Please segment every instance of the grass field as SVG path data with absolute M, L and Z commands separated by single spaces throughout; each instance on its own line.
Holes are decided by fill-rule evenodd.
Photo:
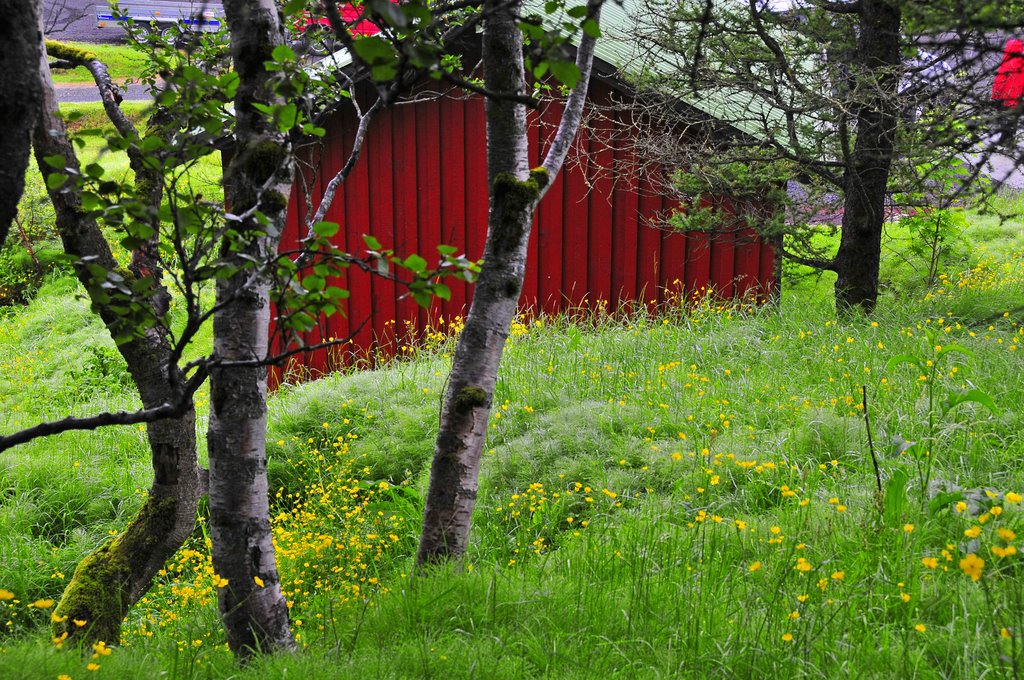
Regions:
M 65 44 L 75 48 L 92 52 L 101 61 L 107 65 L 110 75 L 116 83 L 122 83 L 126 80 L 138 77 L 145 62 L 145 58 L 129 45 L 115 44 L 104 44 L 82 43 L 70 41 Z M 94 82 L 91 74 L 83 67 L 68 69 L 53 69 L 53 83 L 60 85 L 75 84 L 79 83 L 90 84 Z
M 886 266 L 901 275 L 872 318 L 835 319 L 827 280 L 807 281 L 785 293 L 779 305 L 756 309 L 713 301 L 631 318 L 524 319 L 514 327 L 499 381 L 469 554 L 461 565 L 417 578 L 410 574 L 455 320 L 431 333 L 416 356 L 377 370 L 341 375 L 281 390 L 271 399 L 270 466 L 278 560 L 302 652 L 238 668 L 226 648 L 216 611 L 216 586 L 203 524 L 127 621 L 122 647 L 58 651 L 46 632 L 50 611 L 79 558 L 129 521 L 151 474 L 143 434 L 137 427 L 64 435 L 0 453 L 0 677 L 167 678 L 405 677 L 1016 677 L 1024 657 L 1024 582 L 1021 559 L 1023 470 L 1024 266 L 1020 225 L 971 214 L 963 260 L 952 261 L 931 290 L 914 284 L 912 260 L 891 254 Z M 46 417 L 135 405 L 128 377 L 104 332 L 67 278 L 50 282 L 29 306 L 9 311 L 0 322 L 0 410 L 4 432 Z

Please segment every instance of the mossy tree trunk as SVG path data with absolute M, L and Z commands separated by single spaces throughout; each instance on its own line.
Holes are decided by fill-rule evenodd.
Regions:
M 508 98 L 489 98 L 486 103 L 487 156 L 490 205 L 484 259 L 467 319 L 455 352 L 433 460 L 417 560 L 420 566 L 461 556 L 466 549 L 478 487 L 479 469 L 500 361 L 516 310 L 525 275 L 528 243 L 535 208 L 560 169 L 581 121 L 595 42 L 589 35 L 581 41 L 576 61 L 582 75 L 569 96 L 560 125 L 542 166 L 531 171 L 528 165 L 528 131 L 525 105 Z M 527 93 L 523 56 L 523 38 L 517 23 L 521 3 L 502 0 L 486 0 L 483 42 L 484 83 L 489 92 L 522 95 Z M 600 2 L 588 3 L 588 18 L 598 18 Z
M 211 530 L 214 569 L 228 584 L 219 590 L 219 605 L 230 648 L 243 661 L 255 654 L 295 648 L 289 622 L 289 613 L 277 572 L 271 529 L 266 454 L 267 368 L 259 363 L 267 356 L 270 313 L 268 277 L 249 266 L 253 261 L 264 262 L 277 252 L 292 184 L 293 162 L 289 140 L 256 105 L 279 106 L 284 100 L 273 92 L 265 66 L 274 48 L 284 40 L 274 0 L 229 0 L 223 4 L 231 33 L 231 53 L 240 81 L 236 99 L 236 152 L 226 173 L 226 200 L 236 215 L 249 215 L 236 222 L 237 242 L 225 245 L 222 254 L 226 265 L 236 267 L 236 273 L 217 282 L 214 324 L 214 365 L 211 369 L 211 409 L 208 435 Z
M 32 130 L 40 102 L 39 65 L 40 34 L 39 30 L 41 9 L 38 0 L 0 0 L 0 62 L 0 128 L 0 232 L 0 247 L 4 243 L 11 224 L 17 215 L 17 207 L 24 188 L 24 180 L 30 157 Z
M 202 492 L 201 475 L 197 460 L 195 415 L 189 398 L 181 416 L 149 424 L 147 430 L 154 471 L 154 480 L 143 508 L 121 535 L 111 540 L 81 562 L 56 609 L 55 636 L 84 636 L 88 641 L 103 640 L 111 644 L 119 641 L 121 624 L 130 607 L 149 589 L 153 578 L 194 529 L 198 502 Z M 119 267 L 95 219 L 82 210 L 79 193 L 72 186 L 49 191 L 56 213 L 56 224 L 66 252 L 77 259 L 76 272 L 112 336 L 118 334 L 122 320 L 102 294 L 85 262 L 113 272 Z M 137 338 L 118 346 L 146 409 L 182 401 L 184 378 L 173 361 L 167 328 L 157 325 Z M 59 113 L 45 52 L 41 49 L 40 76 L 42 98 L 33 138 L 37 162 L 44 177 L 54 171 L 44 159 L 50 156 L 63 156 L 66 168 L 78 172 L 79 164 Z M 169 296 L 155 276 L 148 301 L 156 318 L 163 318 Z

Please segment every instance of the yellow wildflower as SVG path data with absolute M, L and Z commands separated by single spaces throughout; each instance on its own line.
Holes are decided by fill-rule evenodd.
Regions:
M 960 560 L 960 566 L 964 573 L 971 577 L 972 581 L 976 581 L 980 580 L 985 563 L 984 560 L 979 557 L 974 553 L 971 553 Z

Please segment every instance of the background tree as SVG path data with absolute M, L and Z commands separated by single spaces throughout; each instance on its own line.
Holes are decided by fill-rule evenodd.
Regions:
M 31 150 L 31 133 L 40 99 L 39 72 L 39 4 L 34 0 L 1 0 L 0 14 L 5 19 L 0 24 L 0 85 L 0 92 L 4 93 L 0 103 L 0 155 L 5 161 L 0 167 L 0 246 L 4 243 L 11 223 L 17 214 L 17 207 L 23 191 L 25 173 L 27 169 Z
M 680 168 L 691 217 L 707 217 L 699 198 L 709 193 L 743 195 L 737 184 L 768 179 L 778 187 L 789 179 L 800 180 L 812 195 L 839 194 L 841 205 L 829 208 L 841 214 L 839 247 L 832 253 L 813 247 L 806 216 L 798 215 L 788 226 L 751 211 L 747 216 L 770 233 L 788 235 L 781 254 L 797 262 L 836 273 L 836 307 L 873 310 L 879 293 L 879 264 L 886 209 L 893 194 L 916 195 L 927 205 L 947 203 L 978 177 L 979 170 L 962 166 L 949 186 L 938 192 L 937 174 L 971 151 L 988 156 L 997 148 L 987 134 L 997 123 L 984 82 L 991 84 L 991 32 L 1010 25 L 1007 16 L 992 21 L 988 3 L 970 3 L 975 14 L 941 3 L 905 3 L 895 0 L 808 1 L 783 9 L 779 3 L 688 0 L 644 5 L 654 27 L 641 30 L 651 65 L 641 86 L 687 98 L 698 92 L 718 104 L 717 117 L 734 128 L 673 146 L 664 157 Z M 771 199 L 785 201 L 785 193 L 775 192 Z M 653 115 L 676 115 L 663 107 Z

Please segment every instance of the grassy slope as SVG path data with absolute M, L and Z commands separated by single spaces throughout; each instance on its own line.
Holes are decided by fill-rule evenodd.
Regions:
M 145 61 L 136 50 L 126 45 L 112 44 L 99 44 L 72 42 L 66 42 L 70 46 L 89 51 L 95 54 L 99 60 L 107 65 L 110 76 L 117 82 L 121 83 L 128 79 L 138 77 Z M 53 76 L 54 82 L 59 85 L 76 84 L 93 84 L 92 75 L 83 67 L 68 69 L 53 69 Z
M 873 320 L 836 321 L 821 293 L 788 293 L 780 308 L 748 312 L 706 305 L 689 315 L 591 323 L 548 322 L 517 327 L 500 378 L 471 551 L 462 571 L 408 578 L 445 370 L 444 351 L 373 372 L 338 376 L 283 391 L 272 400 L 271 462 L 280 562 L 296 625 L 308 652 L 247 669 L 244 677 L 345 677 L 356 672 L 377 677 L 551 677 L 756 675 L 977 677 L 991 668 L 1007 672 L 998 655 L 1019 652 L 999 631 L 1024 631 L 1017 572 L 996 573 L 992 550 L 1015 542 L 997 537 L 996 528 L 1024 529 L 1018 506 L 977 493 L 967 510 L 925 511 L 916 485 L 926 461 L 892 451 L 889 441 L 930 439 L 935 478 L 975 490 L 1023 491 L 1021 316 L 999 316 L 1020 303 L 1023 284 L 1018 226 L 984 225 L 996 245 L 922 302 L 885 301 Z M 130 430 L 64 436 L 0 455 L 0 555 L 0 585 L 18 597 L 0 606 L 23 637 L 0 641 L 0 676 L 81 677 L 90 658 L 57 653 L 36 629 L 48 614 L 26 603 L 58 595 L 76 558 L 126 522 L 148 473 L 141 433 Z M 68 305 L 69 284 L 59 283 L 2 325 L 0 361 L 10 378 L 0 392 L 6 428 L 31 417 L 131 403 L 117 365 L 105 361 L 102 349 L 81 368 L 81 347 L 110 347 L 80 302 Z M 94 660 L 98 677 L 132 677 L 164 667 L 172 677 L 238 677 L 216 621 L 212 573 L 200 533 L 129 621 L 124 648 Z M 927 360 L 954 343 L 971 352 L 944 354 L 933 380 L 938 397 L 974 385 L 993 395 L 998 414 L 967 403 L 927 424 L 928 367 L 886 366 L 891 357 L 912 354 Z M 860 385 L 867 385 L 874 436 L 885 478 L 904 468 L 910 477 L 908 504 L 887 523 L 880 520 L 860 404 Z M 958 567 L 968 551 L 983 556 L 985 590 Z M 980 502 L 1005 508 L 981 525 L 970 514 Z M 962 533 L 981 526 L 977 545 Z

